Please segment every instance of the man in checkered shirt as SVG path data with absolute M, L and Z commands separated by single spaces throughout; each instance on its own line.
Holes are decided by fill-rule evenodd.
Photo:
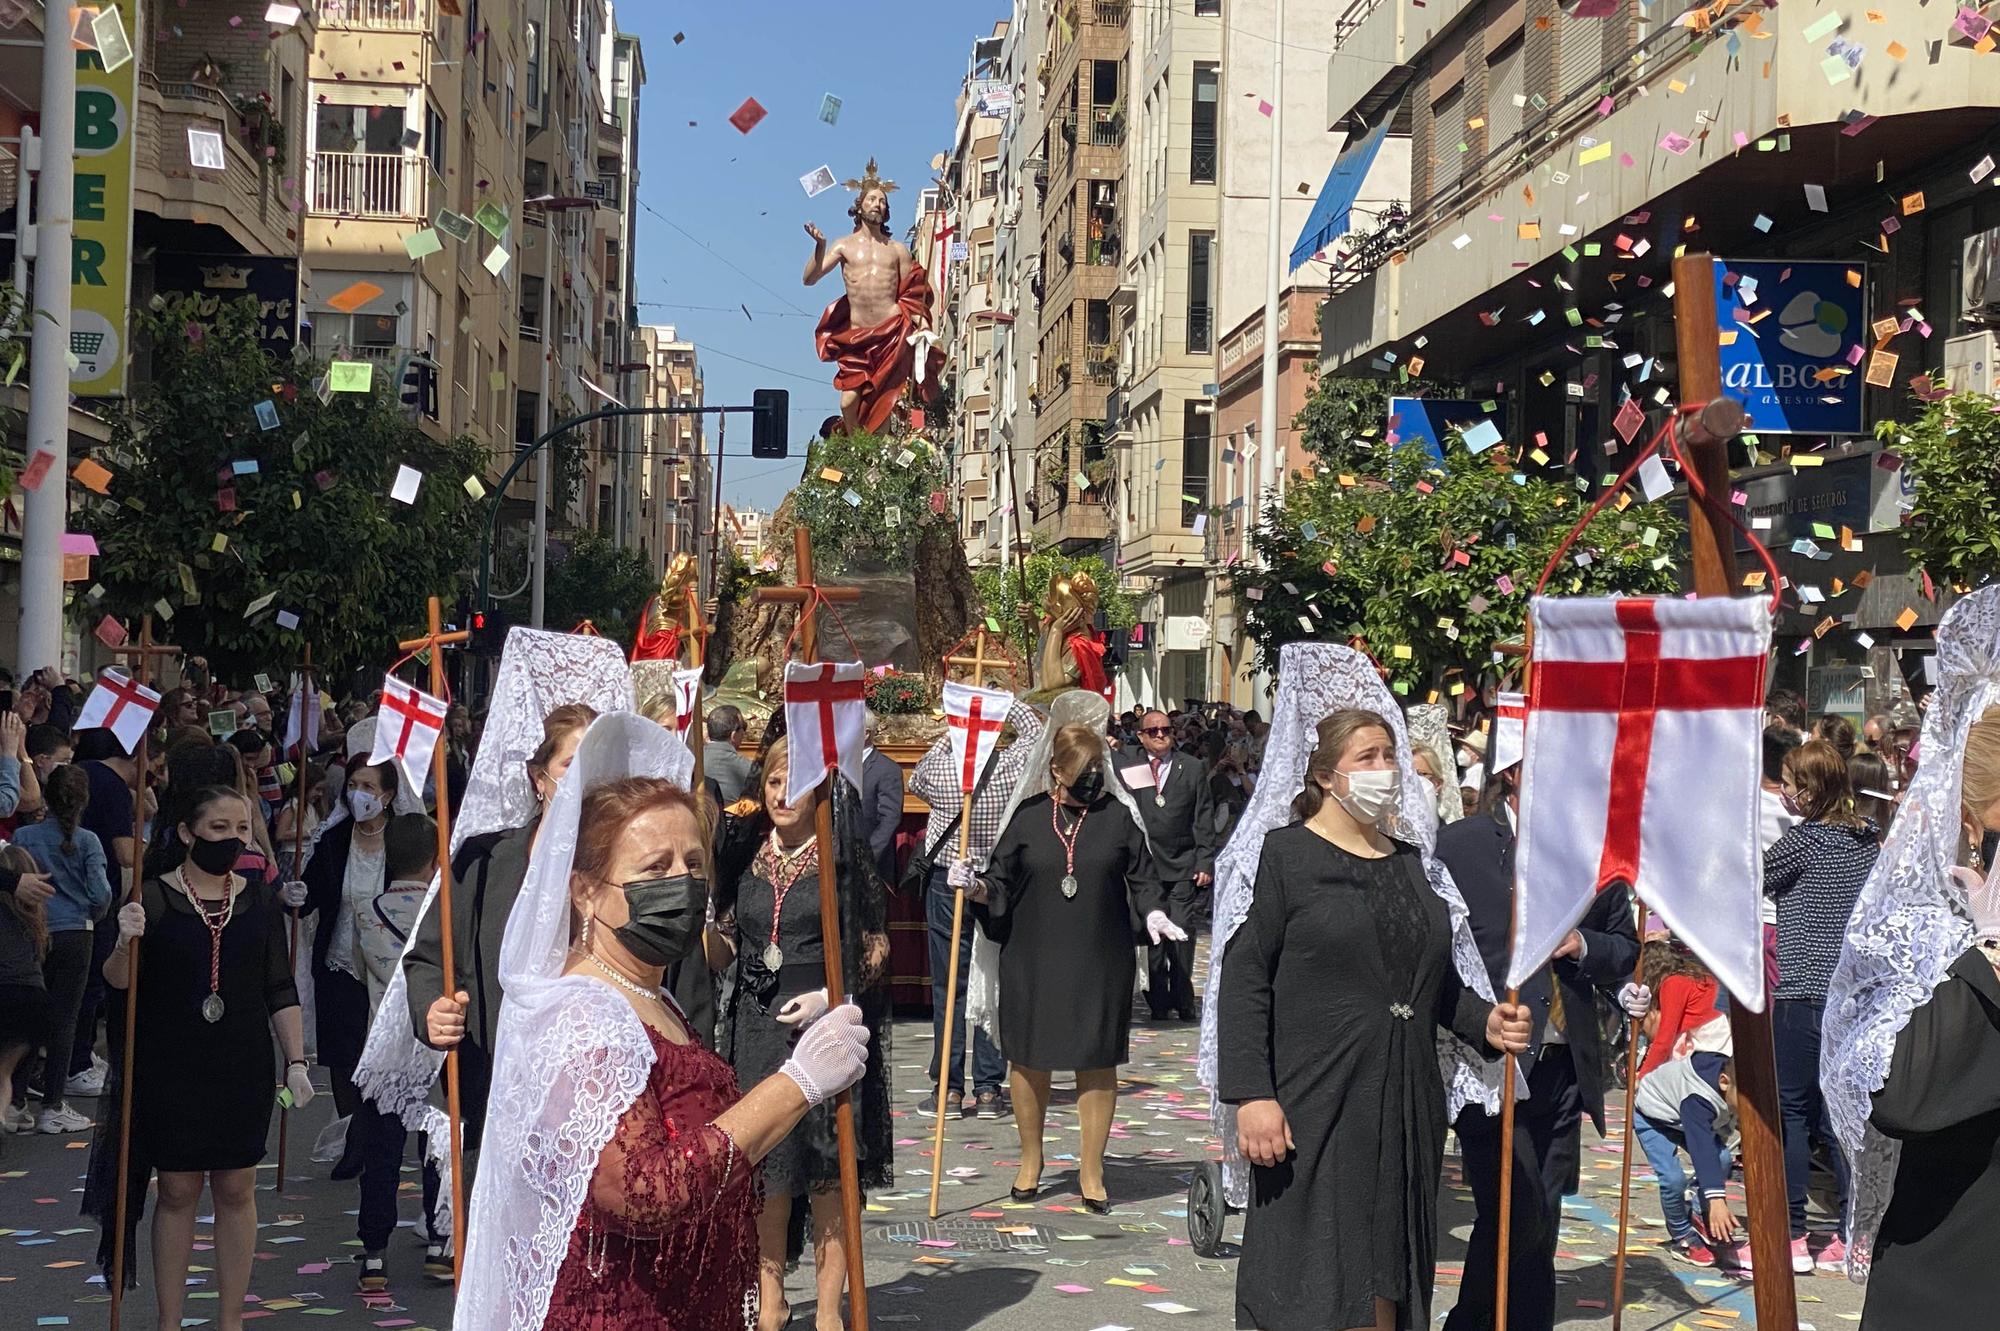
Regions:
M 926 1080 L 933 1090 L 920 1107 L 925 1114 L 936 1115 L 937 1049 L 942 1045 L 955 893 L 947 882 L 948 867 L 957 856 L 958 818 L 963 801 L 960 765 L 954 760 L 950 734 L 938 740 L 915 767 L 909 788 L 931 807 L 924 840 L 934 866 L 925 892 L 933 994 L 934 1049 Z M 995 750 L 972 804 L 967 854 L 977 866 L 984 866 L 1002 829 L 1002 815 L 1045 723 L 1043 716 L 1032 706 L 1016 701 L 1005 719 L 1014 739 Z M 974 925 L 968 916 L 961 929 L 957 960 L 958 978 L 950 1055 L 953 1074 L 947 1086 L 944 1113 L 961 1118 L 965 1111 L 966 1004 Z M 974 1106 L 980 1119 L 996 1119 L 1006 1110 L 1001 1089 L 1007 1066 L 990 1036 L 982 1028 L 972 1033 Z

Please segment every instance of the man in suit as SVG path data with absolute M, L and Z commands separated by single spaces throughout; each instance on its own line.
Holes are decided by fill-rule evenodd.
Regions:
M 717 784 L 723 806 L 736 802 L 743 796 L 755 768 L 737 747 L 747 732 L 747 725 L 740 710 L 733 705 L 726 704 L 710 711 L 706 718 L 708 736 L 703 755 L 704 776 Z
M 1612 995 L 1631 978 L 1639 950 L 1629 889 L 1619 884 L 1602 891 L 1547 963 L 1521 986 L 1518 998 L 1535 1016 L 1531 1048 L 1518 1060 L 1530 1092 L 1516 1107 L 1509 1273 L 1509 1331 L 1552 1331 L 1555 1320 L 1555 1256 L 1563 1197 L 1579 1190 L 1581 1117 L 1587 1113 L 1602 1137 L 1604 1130 L 1605 1059 L 1597 1016 L 1596 991 Z M 1436 852 L 1466 899 L 1472 930 L 1497 993 L 1503 993 L 1510 951 L 1519 751 L 1510 756 L 1495 748 L 1494 760 L 1508 764 L 1489 781 L 1487 807 L 1441 829 Z M 1444 1331 L 1487 1331 L 1495 1318 L 1501 1119 L 1469 1106 L 1455 1123 L 1476 1211 L 1458 1302 L 1447 1319 Z
M 880 733 L 880 720 L 871 710 L 867 714 L 866 746 L 864 750 L 861 815 L 872 858 L 885 883 L 893 888 L 897 884 L 895 842 L 902 818 L 905 787 L 903 774 L 899 764 L 875 747 Z
M 1164 711 L 1150 710 L 1142 714 L 1139 733 L 1141 752 L 1118 760 L 1118 775 L 1130 789 L 1144 818 L 1156 873 L 1168 893 L 1167 916 L 1188 934 L 1186 941 L 1155 944 L 1149 948 L 1147 997 L 1153 1018 L 1192 1020 L 1197 1014 L 1193 983 L 1195 917 L 1203 894 L 1211 884 L 1216 850 L 1213 798 L 1201 761 L 1175 749 L 1173 726 Z

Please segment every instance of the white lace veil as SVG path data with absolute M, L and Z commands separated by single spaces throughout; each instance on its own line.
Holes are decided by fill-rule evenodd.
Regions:
M 1031 748 L 1023 771 L 1004 809 L 1000 825 L 1003 832 L 1024 802 L 1050 789 L 1050 768 L 1056 731 L 1069 724 L 1085 725 L 1103 737 L 1111 712 L 1109 701 L 1091 690 L 1073 689 L 1058 695 L 1051 703 L 1048 719 Z M 972 963 L 967 990 L 967 1023 L 986 1030 L 997 1046 L 1000 1040 L 998 995 L 999 989 L 999 945 L 975 928 Z M 1107 745 L 1105 788 L 1125 809 L 1144 834 L 1146 824 L 1133 795 L 1111 769 Z M 1141 963 L 1137 970 L 1142 982 L 1148 969 Z
M 622 651 L 611 640 L 515 627 L 507 637 L 484 730 L 469 773 L 462 807 L 455 810 L 450 847 L 454 856 L 468 838 L 524 825 L 534 817 L 537 805 L 525 765 L 542 742 L 544 718 L 559 705 L 582 702 L 602 713 L 631 710 L 631 688 Z M 354 1079 L 357 1086 L 382 1112 L 399 1115 L 410 1129 L 429 1132 L 433 1159 L 448 1156 L 447 1124 L 429 1098 L 444 1057 L 421 1042 L 409 1022 L 407 982 L 399 963 L 377 1009 Z M 431 910 L 439 889 L 435 877 L 419 912 L 418 924 Z M 419 932 L 413 925 L 405 953 Z M 448 1183 L 440 1198 L 452 1195 Z
M 1820 1078 L 1834 1131 L 1850 1161 L 1849 1275 L 1865 1283 L 1879 1227 L 1893 1186 L 1901 1146 L 1869 1125 L 1873 1096 L 1889 1075 L 1896 1039 L 1915 1011 L 1927 1002 L 1975 937 L 1962 890 L 1950 877 L 1962 843 L 1961 780 L 1965 742 L 1971 726 L 1988 707 L 2000 701 L 2000 586 L 1989 586 L 1964 597 L 1949 610 L 1937 629 L 1938 685 L 1922 724 L 1919 768 L 1851 916 L 1825 1005 Z
M 572 914 L 570 882 L 582 803 L 590 789 L 632 776 L 664 777 L 686 790 L 692 781 L 693 754 L 670 730 L 626 710 L 602 715 L 587 731 L 549 809 L 502 942 L 499 973 L 504 996 L 496 1037 L 492 1092 L 466 1232 L 465 1263 L 453 1321 L 457 1326 L 525 1330 L 543 1326 L 551 1293 L 602 1149 L 646 1083 L 654 1061 L 652 1045 L 638 1014 L 610 983 L 581 975 L 564 977 Z
M 1411 744 L 1423 748 L 1429 755 L 1435 769 L 1444 780 L 1438 795 L 1438 818 L 1441 823 L 1450 823 L 1463 818 L 1466 812 L 1453 755 L 1453 749 L 1444 704 L 1425 703 L 1408 706 L 1406 713 Z
M 1418 785 L 1402 712 L 1366 656 L 1342 645 L 1294 642 L 1281 648 L 1277 692 L 1259 782 L 1227 845 L 1218 856 L 1211 950 L 1202 1013 L 1198 1069 L 1200 1082 L 1210 1090 L 1213 1119 L 1223 1152 L 1226 1198 L 1239 1208 L 1247 1202 L 1248 1170 L 1237 1149 L 1235 1109 L 1213 1098 L 1218 1075 L 1218 1005 L 1226 944 L 1248 916 L 1266 834 L 1292 822 L 1291 803 L 1302 789 L 1319 722 L 1335 710 L 1359 708 L 1378 712 L 1392 727 L 1401 775 L 1402 803 L 1390 835 L 1420 849 L 1430 887 L 1445 902 L 1451 921 L 1453 963 L 1462 983 L 1490 1002 L 1496 995 L 1471 932 L 1467 907 L 1448 873 L 1433 855 L 1437 830 Z M 1450 1119 L 1474 1101 L 1491 1113 L 1498 1113 L 1502 1072 L 1513 1060 L 1487 1061 L 1455 1037 L 1440 1029 L 1435 1039 Z

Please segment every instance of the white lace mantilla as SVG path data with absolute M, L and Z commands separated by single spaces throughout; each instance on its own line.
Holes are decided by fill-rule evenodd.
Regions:
M 1200 1081 L 1210 1091 L 1213 1122 L 1222 1147 L 1227 1201 L 1240 1209 L 1247 1201 L 1248 1171 L 1237 1147 L 1235 1108 L 1214 1098 L 1218 1072 L 1218 1010 L 1224 954 L 1228 941 L 1248 916 L 1265 836 L 1292 821 L 1291 802 L 1302 791 L 1320 720 L 1336 711 L 1353 707 L 1378 712 L 1392 727 L 1401 775 L 1402 803 L 1391 836 L 1420 848 L 1429 885 L 1445 904 L 1451 920 L 1453 964 L 1462 982 L 1489 1002 L 1496 1001 L 1490 979 L 1470 929 L 1468 908 L 1447 871 L 1434 855 L 1436 827 L 1411 761 L 1410 741 L 1402 712 L 1368 659 L 1355 650 L 1335 644 L 1292 643 L 1281 649 L 1277 693 L 1259 782 L 1231 838 L 1218 857 L 1211 952 L 1202 1013 L 1198 1069 Z M 1448 1118 L 1455 1119 L 1467 1104 L 1478 1103 L 1490 1114 L 1499 1112 L 1501 1073 L 1513 1060 L 1489 1061 L 1442 1028 L 1436 1035 L 1439 1066 L 1446 1090 Z
M 565 974 L 572 911 L 570 881 L 584 796 L 599 785 L 631 776 L 665 777 L 686 790 L 692 775 L 692 753 L 668 730 L 629 711 L 614 711 L 592 723 L 551 803 L 502 942 L 499 971 L 504 997 L 495 1040 L 493 1083 L 474 1193 L 469 1201 L 464 1267 L 454 1318 L 456 1327 L 537 1331 L 544 1323 L 551 1294 L 603 1148 L 646 1083 L 656 1057 L 642 1021 L 624 997 L 605 980 Z
M 1973 944 L 1974 932 L 1961 887 L 1950 876 L 1962 843 L 1961 780 L 1966 737 L 1974 721 L 2000 698 L 2000 585 L 1967 595 L 1947 612 L 1937 630 L 1938 685 L 1922 723 L 1919 765 L 1888 838 L 1858 899 L 1828 992 L 1824 1015 L 1820 1077 L 1834 1131 L 1850 1161 L 1849 1276 L 1864 1283 L 1874 1256 L 1875 1240 L 1893 1188 L 1901 1146 L 1869 1125 L 1873 1096 L 1888 1079 L 1897 1036 L 1947 977 L 1949 967 Z
M 453 855 L 471 837 L 524 825 L 534 817 L 537 805 L 525 765 L 542 741 L 544 718 L 559 705 L 582 701 L 602 713 L 631 710 L 631 685 L 622 651 L 610 640 L 515 627 L 508 635 L 497 675 L 493 700 L 468 780 L 463 806 L 455 812 L 450 845 Z M 384 1112 L 398 1115 L 410 1129 L 429 1133 L 432 1160 L 448 1175 L 448 1124 L 444 1113 L 430 1099 L 445 1057 L 419 1040 L 409 1021 L 407 983 L 399 963 L 377 1009 L 354 1077 L 357 1087 Z M 438 896 L 438 880 L 434 877 L 416 921 L 419 926 Z M 441 1210 L 448 1212 L 452 1192 L 448 1177 L 440 1190 Z M 687 772 L 674 778 L 685 786 L 693 768 L 690 753 Z M 413 925 L 404 953 L 418 934 Z

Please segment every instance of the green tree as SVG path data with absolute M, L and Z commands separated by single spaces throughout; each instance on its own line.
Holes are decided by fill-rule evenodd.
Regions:
M 1114 571 L 1099 556 L 1067 556 L 1052 548 L 1041 548 L 1024 560 L 1028 593 L 1027 604 L 1040 612 L 1051 580 L 1078 571 L 1089 574 L 1099 590 L 1099 603 L 1110 631 L 1125 631 L 1137 622 L 1137 606 L 1132 597 L 1120 588 Z M 1000 624 L 1017 650 L 1031 658 L 1037 649 L 1035 632 L 1019 614 L 1021 575 L 1012 564 L 1003 568 L 990 566 L 973 569 L 973 577 L 986 615 Z
M 205 654 L 224 677 L 288 665 L 310 640 L 318 663 L 330 672 L 390 660 L 395 641 L 421 627 L 431 594 L 453 605 L 468 583 L 484 512 L 465 484 L 484 470 L 485 449 L 471 438 L 432 440 L 397 406 L 396 387 L 377 374 L 370 392 L 317 393 L 325 366 L 275 361 L 260 345 L 257 302 L 237 301 L 204 320 L 189 297 L 161 297 L 134 318 L 152 359 L 152 377 L 112 422 L 112 442 L 95 455 L 113 473 L 107 497 L 87 502 L 72 521 L 99 542 L 96 581 L 78 608 L 88 627 L 103 615 L 155 614 L 159 635 Z M 404 465 L 423 477 L 414 503 L 396 502 L 389 492 Z M 299 616 L 296 630 L 279 627 L 279 613 Z
M 1990 394 L 1964 393 L 1924 402 L 1916 419 L 1908 424 L 1887 420 L 1876 425 L 1877 438 L 1900 456 L 1913 488 L 1912 506 L 1903 534 L 1904 547 L 1912 564 L 1928 572 L 1935 583 L 1967 591 L 2000 574 L 2000 398 Z
M 1474 455 L 1455 436 L 1447 441 L 1442 466 L 1420 441 L 1392 446 L 1384 441 L 1383 420 L 1361 409 L 1368 390 L 1334 379 L 1318 385 L 1301 420 L 1307 447 L 1317 456 L 1344 462 L 1293 477 L 1284 503 L 1268 506 L 1251 533 L 1261 567 L 1238 569 L 1233 576 L 1244 620 L 1264 668 L 1275 668 L 1279 646 L 1302 638 L 1353 641 L 1377 658 L 1398 694 L 1418 698 L 1458 682 L 1476 686 L 1493 667 L 1492 645 L 1523 634 L 1528 598 L 1552 552 L 1585 511 L 1573 487 L 1518 464 L 1504 443 Z M 1551 591 L 1565 595 L 1671 592 L 1677 586 L 1673 557 L 1685 524 L 1665 505 L 1633 505 L 1603 511 L 1582 533 L 1551 580 Z
M 597 531 L 581 530 L 563 538 L 568 551 L 559 561 L 552 558 L 546 574 L 545 621 L 549 628 L 566 631 L 588 619 L 601 634 L 629 647 L 644 603 L 657 589 L 657 582 L 641 552 L 620 547 Z

